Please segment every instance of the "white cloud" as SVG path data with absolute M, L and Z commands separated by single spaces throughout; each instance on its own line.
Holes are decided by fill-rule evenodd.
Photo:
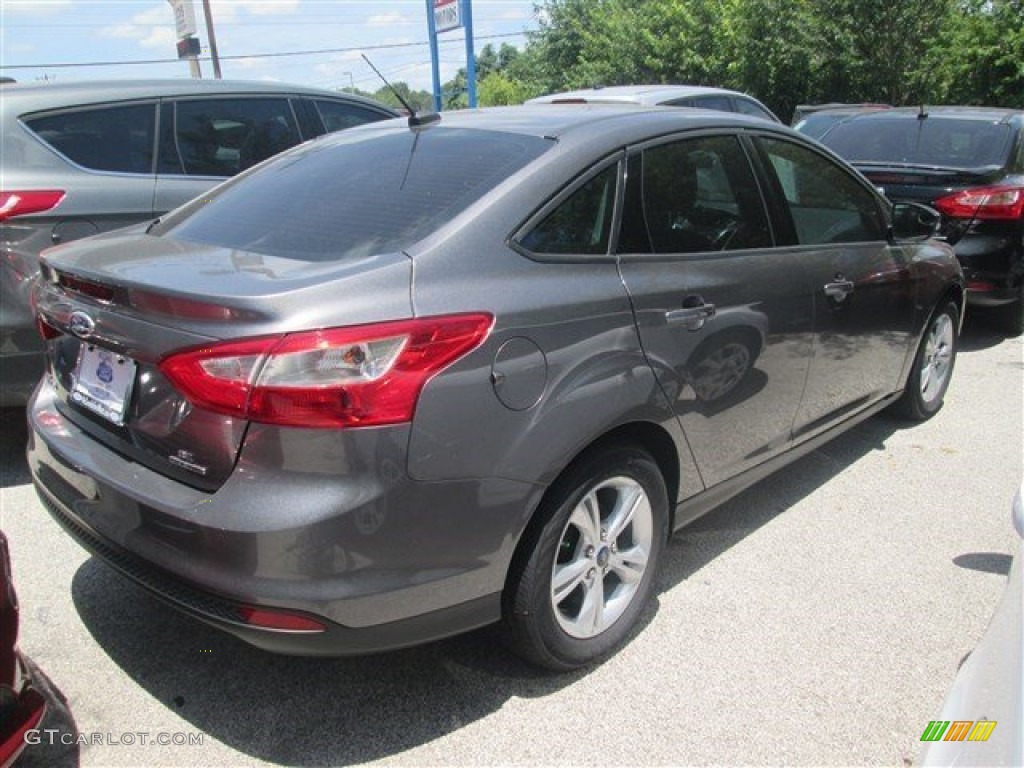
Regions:
M 51 16 L 66 12 L 72 8 L 73 0 L 2 0 L 3 11 L 5 15 L 10 14 L 17 14 L 21 16 Z
M 300 4 L 300 0 L 236 0 L 235 5 L 253 15 L 259 16 L 282 15 L 286 15 L 294 13 L 298 10 Z
M 378 14 L 370 16 L 366 22 L 368 26 L 388 26 L 396 24 L 403 24 L 411 22 L 412 19 L 398 12 L 391 12 L 384 14 Z

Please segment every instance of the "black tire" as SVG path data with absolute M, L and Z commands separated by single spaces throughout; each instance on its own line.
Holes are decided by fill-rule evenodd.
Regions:
M 566 671 L 595 662 L 618 648 L 628 637 L 652 593 L 654 580 L 668 535 L 668 498 L 663 476 L 651 456 L 635 446 L 610 447 L 583 456 L 560 477 L 546 495 L 514 558 L 504 595 L 502 631 L 506 643 L 524 659 L 551 670 Z M 559 596 L 552 590 L 557 566 L 564 585 Z M 632 516 L 611 514 L 631 506 Z M 638 568 L 645 545 L 648 549 L 642 569 Z
M 918 349 L 902 397 L 893 405 L 896 412 L 905 418 L 917 421 L 926 420 L 936 413 L 941 407 L 953 373 L 959 340 L 959 312 L 955 303 L 950 301 L 939 306 L 929 320 Z

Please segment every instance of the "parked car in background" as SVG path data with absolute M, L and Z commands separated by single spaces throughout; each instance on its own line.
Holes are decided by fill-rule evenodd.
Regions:
M 27 300 L 40 251 L 45 247 L 152 219 L 207 191 L 220 181 L 304 140 L 358 124 L 394 117 L 397 113 L 388 107 L 354 95 L 267 82 L 251 83 L 216 80 L 152 80 L 45 84 L 6 84 L 2 86 L 2 187 L 0 191 L 0 268 L 2 279 L 0 310 L 0 406 L 23 405 L 43 370 L 42 348 Z
M 538 665 L 568 670 L 608 655 L 629 637 L 651 594 L 668 534 L 790 461 L 889 405 L 918 420 L 938 412 L 953 372 L 965 287 L 951 248 L 933 240 L 921 206 L 892 207 L 870 183 L 821 146 L 774 122 L 725 112 L 616 106 L 556 105 L 447 113 L 429 124 L 399 119 L 360 127 L 296 147 L 157 222 L 44 252 L 35 296 L 40 329 L 47 340 L 48 373 L 30 401 L 28 463 L 42 502 L 64 529 L 96 555 L 184 611 L 268 650 L 309 655 L 370 652 L 411 645 L 500 621 L 511 647 Z
M 923 202 L 942 212 L 941 235 L 953 246 L 968 278 L 968 303 L 997 311 L 1006 330 L 1018 336 L 1024 329 L 1024 111 L 979 107 L 929 107 L 874 110 L 844 115 L 820 137 L 820 141 L 846 159 L 884 190 L 889 199 Z
M 813 138 L 819 138 L 833 126 L 850 116 L 868 111 L 890 109 L 891 105 L 879 104 L 853 104 L 832 103 L 820 105 L 797 105 L 791 123 L 796 130 Z
M 747 94 L 720 88 L 686 85 L 656 85 L 607 86 L 557 93 L 530 99 L 526 104 L 566 104 L 577 103 L 600 104 L 635 104 L 643 106 L 669 106 L 702 108 L 749 115 L 776 122 L 781 122 L 765 105 Z
M 13 582 L 7 539 L 0 531 L 0 768 L 10 767 L 26 745 L 25 736 L 27 732 L 38 727 L 46 711 L 46 700 L 34 686 L 29 669 L 17 648 L 19 617 L 18 604 Z
M 1016 546 L 1004 595 L 983 636 L 958 671 L 936 720 L 931 722 L 921 738 L 924 743 L 921 757 L 915 764 L 923 766 L 1024 766 L 1024 607 L 1024 484 L 1013 500 L 1012 523 L 1017 535 Z

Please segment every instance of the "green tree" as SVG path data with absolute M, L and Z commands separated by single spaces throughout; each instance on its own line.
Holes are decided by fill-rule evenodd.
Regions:
M 522 103 L 533 95 L 525 84 L 517 80 L 510 79 L 500 72 L 492 72 L 479 83 L 477 91 L 479 105 L 483 107 L 490 106 L 516 105 Z
M 945 26 L 926 58 L 926 68 L 931 75 L 935 102 L 1024 108 L 1024 0 L 957 0 L 955 7 L 956 22 Z

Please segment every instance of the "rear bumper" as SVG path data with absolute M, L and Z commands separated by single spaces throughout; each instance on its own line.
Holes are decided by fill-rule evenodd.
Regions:
M 215 494 L 193 489 L 125 459 L 85 435 L 55 407 L 52 387 L 43 381 L 29 406 L 29 466 L 39 495 L 54 518 L 87 549 L 137 583 L 179 609 L 267 650 L 298 655 L 340 655 L 378 651 L 421 643 L 488 624 L 500 618 L 500 597 L 512 551 L 537 488 L 500 479 L 417 484 L 404 473 L 405 428 L 289 435 L 304 442 L 342 440 L 342 445 L 324 446 L 324 473 L 314 460 L 296 469 L 279 460 L 282 446 L 253 426 L 235 473 Z M 259 629 L 243 621 L 242 607 L 277 609 L 315 619 L 326 628 L 317 633 Z M 276 467 L 269 469 L 264 450 L 279 455 Z
M 19 655 L 16 660 L 21 672 L 22 684 L 15 703 L 0 723 L 0 768 L 7 768 L 12 765 L 26 745 L 26 734 L 39 726 L 46 712 L 46 702 L 42 695 L 36 690 L 28 673 L 28 667 Z

